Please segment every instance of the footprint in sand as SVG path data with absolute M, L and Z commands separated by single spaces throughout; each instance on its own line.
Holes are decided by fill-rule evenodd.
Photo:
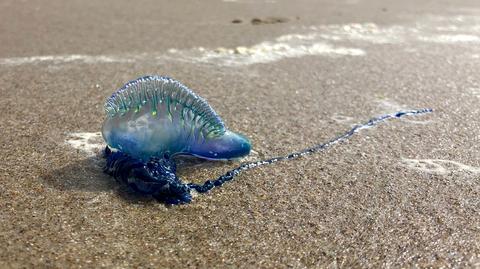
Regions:
M 454 161 L 438 159 L 410 159 L 402 158 L 402 164 L 408 168 L 420 171 L 431 174 L 441 175 L 445 175 L 453 173 L 461 173 L 476 174 L 480 174 L 480 167 L 476 167 L 467 165 Z
M 335 114 L 330 118 L 334 121 L 338 123 L 345 123 L 352 122 L 354 119 L 355 118 L 343 115 L 337 114 Z
M 65 143 L 89 156 L 94 156 L 98 154 L 105 146 L 102 136 L 100 132 L 76 132 L 72 133 L 69 133 L 65 142 Z

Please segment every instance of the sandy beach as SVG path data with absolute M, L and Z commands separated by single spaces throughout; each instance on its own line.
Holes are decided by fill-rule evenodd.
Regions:
M 278 0 L 132 1 L 21 1 L 5 0 L 0 3 L 0 249 L 0 268 L 416 268 L 480 268 L 480 4 L 476 1 L 394 1 L 369 0 L 283 1 Z M 393 120 L 357 134 L 352 138 L 321 153 L 246 171 L 230 182 L 205 194 L 195 194 L 191 204 L 169 207 L 146 196 L 137 195 L 103 172 L 101 126 L 105 117 L 103 101 L 127 81 L 146 75 L 165 75 L 177 79 L 205 98 L 230 128 L 247 136 L 253 144 L 252 154 L 240 161 L 216 162 L 188 159 L 179 161 L 179 176 L 186 182 L 202 182 L 216 177 L 244 162 L 259 160 L 296 151 L 328 140 L 373 117 L 406 109 L 433 108 L 432 114 Z

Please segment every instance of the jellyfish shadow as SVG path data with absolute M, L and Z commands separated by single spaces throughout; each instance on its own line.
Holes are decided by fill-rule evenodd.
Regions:
M 98 193 L 105 192 L 114 192 L 122 198 L 133 203 L 154 200 L 151 196 L 137 193 L 126 186 L 117 182 L 113 177 L 103 172 L 105 164 L 105 160 L 102 156 L 98 155 L 71 163 L 59 168 L 48 171 L 41 176 L 41 180 L 48 186 L 60 191 L 69 191 L 92 192 Z M 229 163 L 224 161 L 211 161 L 189 156 L 175 157 L 177 169 L 184 176 L 188 176 L 194 173 L 196 169 L 207 168 L 221 167 Z

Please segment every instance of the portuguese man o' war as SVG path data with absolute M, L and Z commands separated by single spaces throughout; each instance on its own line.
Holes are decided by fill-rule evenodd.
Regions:
M 320 151 L 345 140 L 362 129 L 372 127 L 389 119 L 432 112 L 430 109 L 403 111 L 374 118 L 364 124 L 358 125 L 341 135 L 327 142 L 287 155 L 254 162 L 245 163 L 213 180 L 208 180 L 202 184 L 184 183 L 177 177 L 174 157 L 181 155 L 191 155 L 208 160 L 228 160 L 241 158 L 249 154 L 251 149 L 251 143 L 245 136 L 228 130 L 222 120 L 205 100 L 179 82 L 168 77 L 152 76 L 145 76 L 129 82 L 114 93 L 105 103 L 106 118 L 102 128 L 102 135 L 107 144 L 105 149 L 106 165 L 104 171 L 137 192 L 151 195 L 159 201 L 169 204 L 179 204 L 188 203 L 192 200 L 191 191 L 194 190 L 200 193 L 204 193 L 229 181 L 243 171 L 280 161 L 293 159 Z

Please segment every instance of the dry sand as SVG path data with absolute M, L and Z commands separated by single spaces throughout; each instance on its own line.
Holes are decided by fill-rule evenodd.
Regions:
M 339 267 L 480 267 L 480 261 L 480 30 L 480 5 L 475 1 L 368 1 L 364 0 L 326 1 L 234 0 L 222 1 L 100 1 L 27 1 L 4 0 L 0 4 L 0 207 L 0 268 L 82 267 L 151 268 L 218 267 L 270 268 Z M 249 136 L 255 148 L 250 160 L 288 153 L 326 140 L 371 117 L 401 109 L 431 107 L 436 111 L 431 115 L 395 121 L 364 131 L 350 140 L 323 153 L 242 173 L 237 179 L 205 195 L 198 195 L 190 205 L 168 207 L 130 192 L 102 173 L 102 160 L 91 154 L 98 148 L 95 139 L 104 117 L 102 106 L 106 97 L 127 81 L 146 74 L 168 75 L 182 81 L 208 100 L 230 128 Z M 183 180 L 199 182 L 218 176 L 239 162 L 218 163 L 189 161 L 179 167 Z M 92 136 L 87 149 L 66 143 L 79 134 Z M 270 23 L 251 24 L 257 18 Z

